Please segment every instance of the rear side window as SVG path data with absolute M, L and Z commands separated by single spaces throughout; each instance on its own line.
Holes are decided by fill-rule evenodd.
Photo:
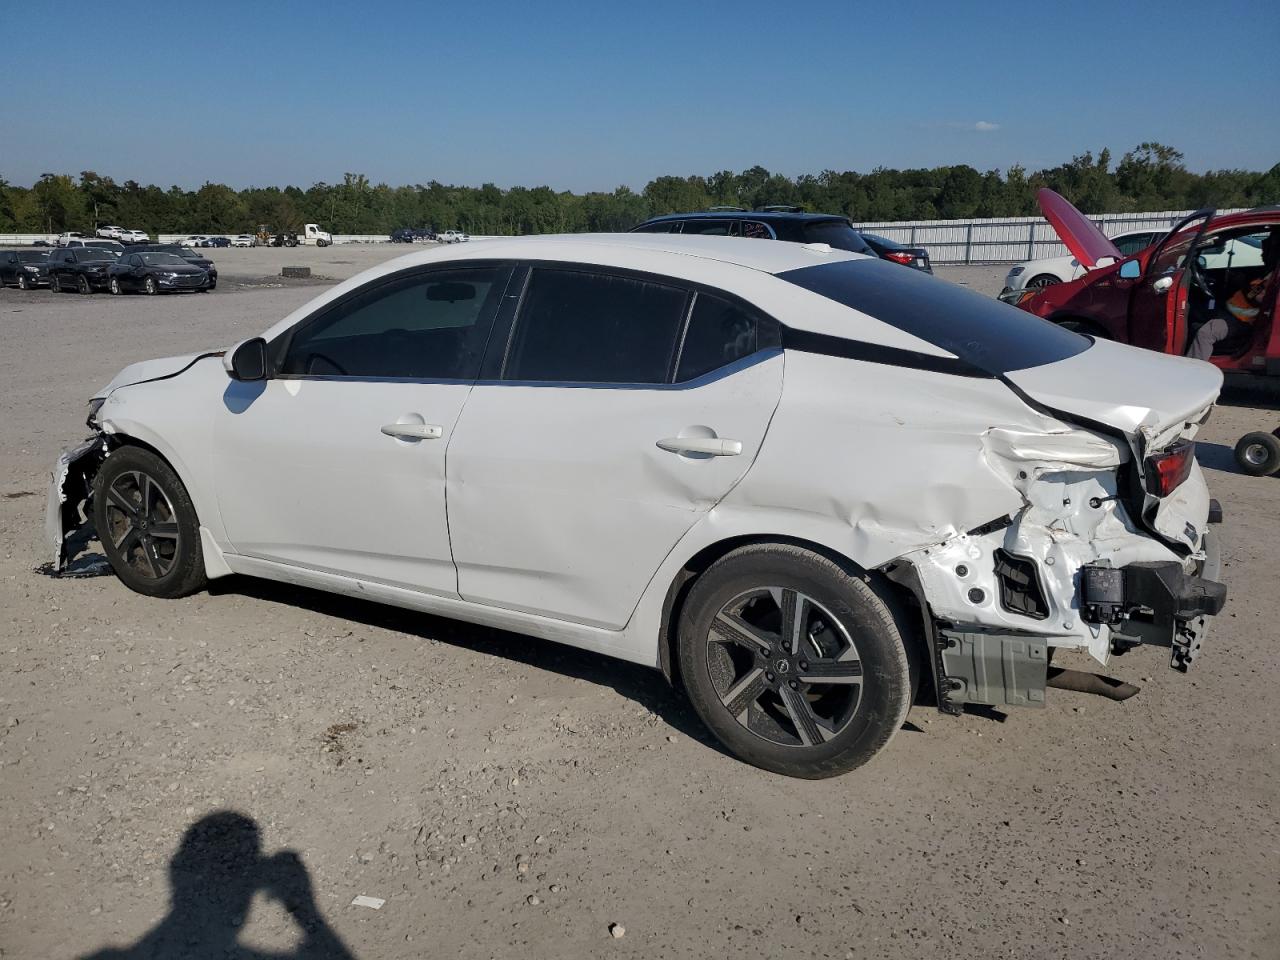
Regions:
M 295 329 L 286 349 L 279 371 L 285 376 L 429 379 L 474 379 L 477 375 L 494 312 L 510 269 L 502 265 L 480 267 L 433 271 L 377 285 L 347 300 Z
M 810 243 L 826 243 L 833 248 L 872 256 L 876 255 L 858 233 L 847 222 L 838 220 L 808 222 L 804 228 L 804 241 Z
M 761 346 L 757 316 L 743 307 L 714 295 L 698 292 L 681 348 L 676 377 L 677 383 L 694 379 L 754 353 Z
M 684 290 L 638 279 L 605 274 L 538 268 L 533 271 L 508 349 L 503 379 L 544 382 L 660 384 L 668 382 L 688 298 Z
M 700 219 L 684 221 L 683 234 L 688 235 L 693 234 L 726 236 L 730 234 L 731 222 L 727 220 Z
M 1091 340 L 1027 312 L 915 270 L 904 270 L 889 261 L 857 259 L 830 263 L 783 272 L 778 277 L 875 318 L 949 352 L 991 376 L 1063 360 L 1089 349 Z
M 1129 256 L 1149 246 L 1162 235 L 1156 233 L 1143 233 L 1121 238 L 1117 238 L 1112 241 L 1123 256 Z

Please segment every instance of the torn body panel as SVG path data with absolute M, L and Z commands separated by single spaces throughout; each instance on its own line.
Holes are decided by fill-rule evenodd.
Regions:
M 55 465 L 50 484 L 45 522 L 46 539 L 51 551 L 52 573 L 62 574 L 93 537 L 90 502 L 93 478 L 109 450 L 107 439 L 100 433 L 61 453 Z

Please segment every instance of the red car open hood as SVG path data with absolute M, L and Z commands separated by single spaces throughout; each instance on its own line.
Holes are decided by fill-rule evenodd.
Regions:
M 1119 260 L 1124 258 L 1116 246 L 1089 220 L 1070 203 L 1054 191 L 1047 188 L 1041 188 L 1037 193 L 1037 201 L 1044 216 L 1054 228 L 1060 238 L 1084 268 L 1093 268 L 1101 258 L 1108 257 Z

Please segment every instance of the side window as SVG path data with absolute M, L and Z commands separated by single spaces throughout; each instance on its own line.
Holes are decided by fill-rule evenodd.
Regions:
M 1158 234 L 1137 234 L 1113 241 L 1123 256 L 1127 257 L 1147 247 L 1157 238 Z
M 678 224 L 670 221 L 665 221 L 656 223 L 647 224 L 637 228 L 631 232 L 644 233 L 671 233 Z
M 509 267 L 498 265 L 433 271 L 377 285 L 294 329 L 279 366 L 281 376 L 373 377 L 420 379 L 474 379 L 478 372 L 493 315 L 504 290 Z
M 679 331 L 683 321 L 688 297 L 684 290 L 628 277 L 557 269 L 534 269 L 508 349 L 503 379 L 546 382 L 614 383 L 668 383 Z
M 722 236 L 729 235 L 731 222 L 727 220 L 698 220 L 685 221 L 683 232 L 685 234 L 718 235 Z
M 769 334 L 775 328 L 771 322 L 758 320 L 757 315 L 745 308 L 727 300 L 710 294 L 698 292 L 681 348 L 676 375 L 677 383 L 691 380 L 748 356 L 765 347 L 777 345 L 775 336 Z

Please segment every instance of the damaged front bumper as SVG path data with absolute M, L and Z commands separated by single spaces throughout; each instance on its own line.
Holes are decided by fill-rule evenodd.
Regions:
M 51 551 L 51 573 L 61 574 L 67 571 L 71 563 L 94 536 L 91 507 L 93 479 L 109 450 L 106 436 L 96 435 L 62 452 L 55 464 L 49 490 L 45 525 L 47 542 Z

